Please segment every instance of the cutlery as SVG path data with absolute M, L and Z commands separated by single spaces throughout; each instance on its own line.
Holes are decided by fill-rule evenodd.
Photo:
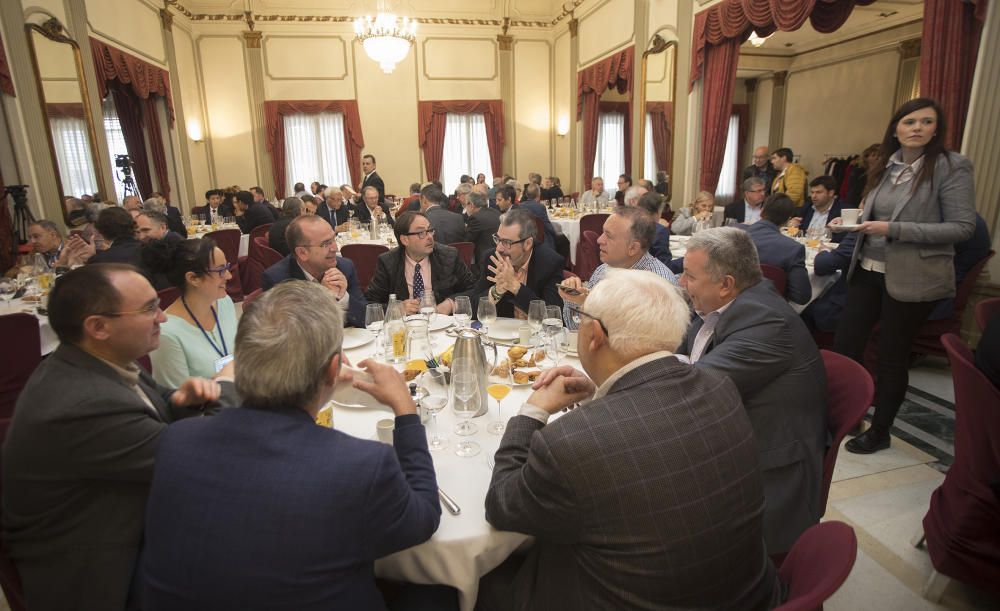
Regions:
M 460 514 L 461 510 L 457 503 L 449 496 L 445 492 L 439 488 L 439 496 L 443 504 L 449 513 L 456 516 Z

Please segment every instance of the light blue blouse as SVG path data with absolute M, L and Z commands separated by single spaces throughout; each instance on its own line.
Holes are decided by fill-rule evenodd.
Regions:
M 215 363 L 221 357 L 206 339 L 202 332 L 197 326 L 178 316 L 168 315 L 167 321 L 161 324 L 160 346 L 150 354 L 153 370 L 153 377 L 159 384 L 173 388 L 180 386 L 189 377 L 199 377 L 210 378 L 216 374 Z M 221 350 L 224 338 L 228 354 L 233 354 L 238 321 L 234 304 L 230 297 L 226 296 L 216 302 L 216 311 L 220 323 L 208 333 L 215 345 Z

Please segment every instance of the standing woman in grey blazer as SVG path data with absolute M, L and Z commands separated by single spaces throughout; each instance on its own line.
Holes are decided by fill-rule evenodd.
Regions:
M 917 98 L 903 104 L 893 115 L 880 148 L 880 158 L 870 170 L 864 196 L 861 222 L 855 230 L 861 234 L 854 250 L 848 276 L 848 298 L 835 335 L 835 350 L 860 362 L 873 326 L 879 324 L 875 411 L 871 428 L 847 443 L 846 449 L 854 453 L 872 453 L 889 447 L 889 431 L 907 390 L 909 355 L 913 341 L 937 300 L 955 296 L 954 244 L 970 238 L 975 228 L 973 169 L 969 159 L 944 149 L 945 125 L 940 107 L 931 99 Z

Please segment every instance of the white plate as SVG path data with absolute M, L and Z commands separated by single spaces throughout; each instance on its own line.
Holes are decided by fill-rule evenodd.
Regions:
M 435 314 L 431 319 L 431 321 L 428 330 L 432 332 L 439 331 L 448 328 L 454 324 L 454 320 L 452 316 L 443 315 L 439 314 Z M 407 321 L 415 319 L 421 319 L 425 316 L 418 314 L 411 315 L 406 318 Z
M 501 340 L 512 340 L 518 338 L 519 334 L 519 330 L 524 321 L 514 319 L 499 319 L 489 326 L 488 331 L 488 336 L 494 339 Z
M 851 224 L 842 224 L 844 223 L 836 225 L 829 225 L 830 229 L 835 232 L 840 232 L 849 231 L 858 227 L 862 224 L 861 223 Z
M 348 350 L 360 347 L 368 344 L 374 341 L 374 335 L 366 329 L 350 327 L 344 329 L 342 348 Z

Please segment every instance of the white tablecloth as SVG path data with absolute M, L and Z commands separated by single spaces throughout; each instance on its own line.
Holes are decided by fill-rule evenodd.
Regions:
M 574 219 L 550 218 L 552 223 L 557 232 L 561 233 L 568 238 L 570 245 L 570 255 L 572 263 L 576 265 L 576 252 L 580 237 L 580 223 L 579 218 Z
M 238 256 L 240 257 L 244 257 L 248 256 L 248 252 L 250 235 L 245 233 L 241 235 Z M 202 238 L 208 231 L 203 232 L 198 232 L 194 234 L 189 234 L 188 238 Z M 239 229 L 239 225 L 226 225 L 220 229 Z
M 455 454 L 455 447 L 462 438 L 452 432 L 457 420 L 449 404 L 437 417 L 437 430 L 449 438 L 449 446 L 441 451 L 432 451 L 439 487 L 455 500 L 461 509 L 460 515 L 454 516 L 443 509 L 440 527 L 429 541 L 377 561 L 376 574 L 382 577 L 416 583 L 434 583 L 450 585 L 459 590 L 462 611 L 471 611 L 476 601 L 479 579 L 506 559 L 512 552 L 525 545 L 530 545 L 530 538 L 524 534 L 496 530 L 485 521 L 485 498 L 492 472 L 487 460 L 497 451 L 501 437 L 486 432 L 486 426 L 497 418 L 496 401 L 491 399 L 487 415 L 472 419 L 479 431 L 470 438 L 481 445 L 481 452 L 472 458 L 461 458 Z M 393 417 L 387 409 L 358 409 L 335 407 L 333 419 L 335 428 L 361 438 L 374 439 L 377 420 Z M 515 415 L 531 392 L 530 385 L 515 388 L 503 402 L 505 420 Z M 345 352 L 352 363 L 356 364 L 374 352 L 374 342 Z M 431 334 L 438 355 L 455 340 L 441 332 Z M 418 378 L 418 383 L 429 388 L 432 394 L 445 393 L 445 389 L 425 380 L 426 375 Z M 567 356 L 562 361 L 580 369 L 579 360 Z M 428 435 L 433 434 L 433 426 L 428 422 Z

